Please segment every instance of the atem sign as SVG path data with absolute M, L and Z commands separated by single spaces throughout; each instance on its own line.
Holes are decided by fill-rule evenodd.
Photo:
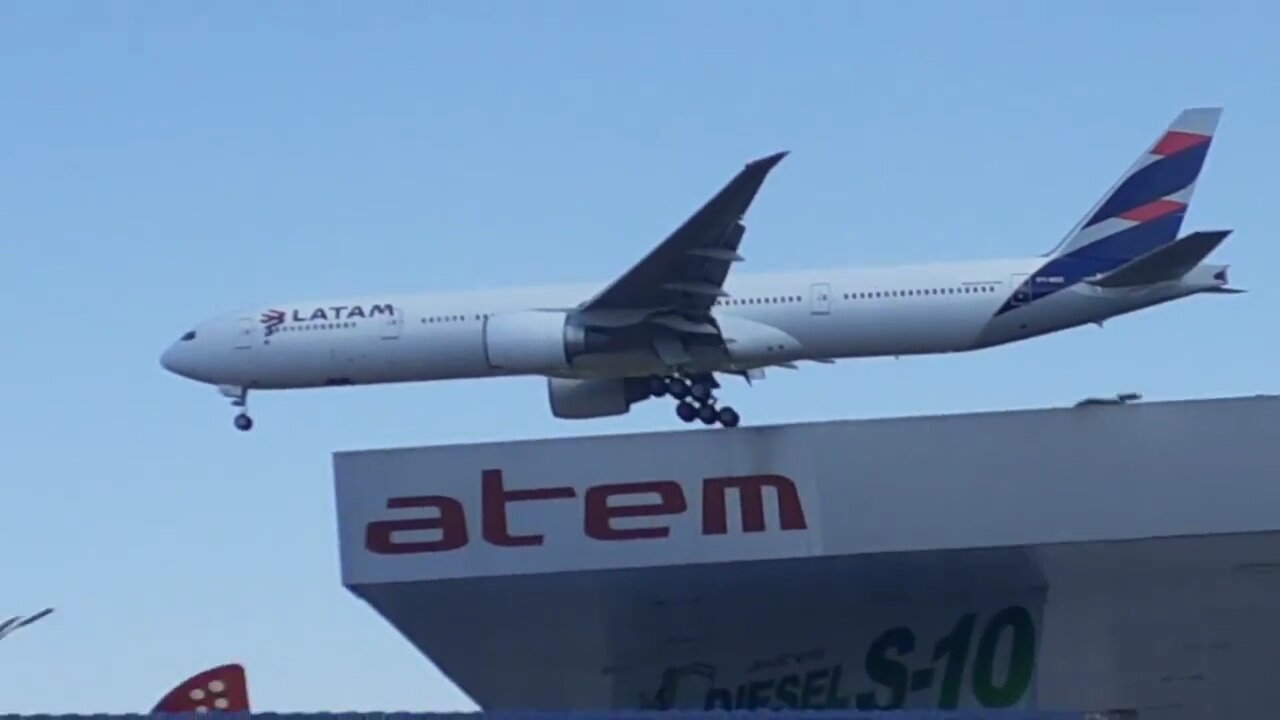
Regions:
M 365 547 L 375 553 L 388 555 L 448 552 L 473 543 L 474 522 L 478 519 L 480 540 L 495 547 L 523 547 L 543 545 L 548 532 L 578 532 L 593 540 L 607 542 L 645 540 L 669 537 L 675 519 L 688 513 L 689 503 L 681 483 L 669 480 L 592 485 L 580 491 L 568 486 L 506 489 L 502 470 L 492 469 L 482 471 L 480 518 L 470 518 L 461 500 L 445 495 L 394 496 L 385 503 L 388 510 L 417 510 L 413 517 L 372 521 L 366 526 Z M 780 531 L 804 530 L 808 526 L 794 481 L 780 474 L 709 477 L 701 482 L 701 534 L 722 535 L 730 533 L 730 496 L 739 499 L 735 509 L 744 533 L 763 533 L 769 526 L 766 515 L 766 497 L 773 502 Z M 533 528 L 518 532 L 512 528 L 522 506 L 551 501 L 579 501 L 581 509 L 582 526 Z M 622 519 L 633 520 L 624 527 L 618 527 Z M 645 518 L 649 521 L 636 523 L 635 518 Z

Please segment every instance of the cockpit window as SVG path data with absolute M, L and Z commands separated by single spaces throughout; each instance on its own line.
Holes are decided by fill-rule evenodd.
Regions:
M 193 330 L 187 332 L 181 336 L 181 341 L 188 341 L 193 340 L 196 336 L 196 332 Z

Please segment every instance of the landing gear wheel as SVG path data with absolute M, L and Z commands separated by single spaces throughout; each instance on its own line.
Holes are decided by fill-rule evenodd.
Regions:
M 680 378 L 671 378 L 667 380 L 667 388 L 672 397 L 681 400 L 689 396 L 690 390 L 689 384 L 684 380 Z
M 718 419 L 716 408 L 710 405 L 701 405 L 697 411 L 697 417 L 706 425 L 712 425 L 716 423 Z
M 718 412 L 718 419 L 721 425 L 727 428 L 737 427 L 740 422 L 740 417 L 735 409 L 729 406 L 722 406 Z
M 239 408 L 239 412 L 235 417 L 233 422 L 235 427 L 241 431 L 249 431 L 253 426 L 253 422 L 248 414 L 247 407 L 248 387 L 229 385 L 220 385 L 216 387 L 220 394 L 230 399 L 232 407 Z
M 698 412 L 696 407 L 690 403 L 684 402 L 679 402 L 676 407 L 676 411 L 679 418 L 686 423 L 693 422 L 698 416 Z
M 712 396 L 712 388 L 707 384 L 703 382 L 694 382 L 690 388 L 690 394 L 696 401 L 704 403 L 708 401 Z

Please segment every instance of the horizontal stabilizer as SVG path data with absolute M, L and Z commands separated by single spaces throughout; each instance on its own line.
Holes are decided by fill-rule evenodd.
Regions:
M 1197 232 L 1187 235 L 1137 258 L 1098 278 L 1089 281 L 1093 285 L 1106 288 L 1116 288 L 1142 286 L 1178 279 L 1195 267 L 1231 234 L 1231 230 Z

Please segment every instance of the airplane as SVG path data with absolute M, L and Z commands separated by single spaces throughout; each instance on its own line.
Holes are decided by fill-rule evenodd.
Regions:
M 735 427 L 742 419 L 730 405 L 718 403 L 719 376 L 740 376 L 750 384 L 775 367 L 796 369 L 799 362 L 976 351 L 1087 325 L 1196 294 L 1244 292 L 1228 286 L 1227 266 L 1201 262 L 1231 233 L 1230 229 L 1179 234 L 1223 108 L 1203 107 L 1183 110 L 1051 251 L 1035 257 L 759 274 L 731 273 L 745 233 L 744 218 L 768 174 L 789 153 L 779 152 L 747 163 L 723 188 L 632 267 L 610 282 L 285 302 L 224 313 L 195 326 L 162 352 L 160 365 L 179 376 L 214 386 L 239 409 L 233 425 L 244 432 L 254 427 L 246 404 L 251 391 L 519 376 L 545 378 L 551 412 L 556 418 L 581 419 L 627 414 L 638 401 L 669 396 L 681 421 Z

